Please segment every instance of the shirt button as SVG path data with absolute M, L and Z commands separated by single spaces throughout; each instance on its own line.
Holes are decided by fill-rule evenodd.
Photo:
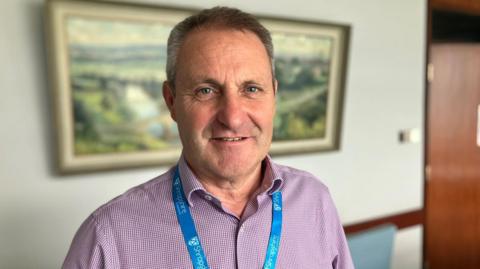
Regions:
M 205 195 L 205 197 L 204 198 L 209 201 L 213 200 L 211 199 L 213 198 L 209 195 Z

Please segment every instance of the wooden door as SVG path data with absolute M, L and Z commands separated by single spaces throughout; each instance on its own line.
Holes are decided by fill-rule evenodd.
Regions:
M 427 134 L 427 161 L 425 244 L 425 254 L 426 268 L 433 269 L 449 268 L 476 269 L 480 268 L 480 149 L 477 132 L 480 111 L 480 44 L 432 44 L 430 48 L 430 61 L 433 65 L 433 79 L 430 83 L 428 95 Z

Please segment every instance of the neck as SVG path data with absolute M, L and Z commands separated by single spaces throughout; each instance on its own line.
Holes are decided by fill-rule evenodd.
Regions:
M 242 216 L 248 202 L 261 185 L 262 171 L 261 164 L 252 172 L 245 176 L 233 179 L 215 179 L 197 176 L 199 180 L 207 191 L 217 197 L 221 201 L 223 206 L 233 213 L 239 218 Z

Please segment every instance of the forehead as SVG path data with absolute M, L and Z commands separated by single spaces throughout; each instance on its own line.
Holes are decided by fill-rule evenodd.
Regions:
M 177 69 L 178 73 L 188 73 L 189 76 L 193 75 L 222 74 L 232 70 L 255 74 L 262 77 L 268 74 L 271 80 L 271 67 L 270 60 L 264 45 L 260 40 L 253 32 L 228 29 L 200 29 L 192 32 L 187 35 L 179 51 L 177 62 Z

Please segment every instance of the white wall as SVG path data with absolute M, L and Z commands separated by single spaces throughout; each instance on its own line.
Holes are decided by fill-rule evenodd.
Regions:
M 398 144 L 397 137 L 399 129 L 423 126 L 423 96 L 425 17 L 425 0 L 368 0 L 360 1 L 336 0 L 256 1 L 252 0 L 204 1 L 188 0 L 181 3 L 187 7 L 200 8 L 220 4 L 238 7 L 250 12 L 268 15 L 347 23 L 352 26 L 341 149 L 335 152 L 276 158 L 279 162 L 308 170 L 317 175 L 330 187 L 343 221 L 349 223 L 387 214 L 420 208 L 422 204 L 422 144 Z M 53 134 L 50 110 L 50 95 L 46 78 L 46 61 L 42 17 L 43 0 L 5 0 L 0 5 L 0 24 L 2 28 L 0 46 L 0 188 L 0 268 L 59 268 L 74 233 L 83 219 L 98 206 L 129 188 L 147 180 L 164 171 L 165 167 L 86 174 L 60 177 L 53 172 Z M 420 268 L 421 228 L 416 227 L 399 232 L 397 239 L 393 268 Z M 177 5 L 175 0 L 151 1 L 148 3 Z

